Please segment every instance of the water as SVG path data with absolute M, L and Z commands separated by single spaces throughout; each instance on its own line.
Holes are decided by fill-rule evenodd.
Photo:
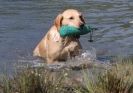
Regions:
M 93 36 L 94 42 L 92 43 L 88 42 L 89 36 L 89 34 L 81 37 L 80 40 L 84 49 L 88 50 L 90 46 L 95 48 L 96 49 L 97 57 L 102 59 L 117 55 L 133 55 L 133 22 L 132 24 L 133 18 L 133 1 L 131 0 L 0 0 L 0 72 L 6 71 L 10 73 L 16 65 L 15 64 L 21 63 L 25 64 L 29 63 L 32 64 L 38 62 L 38 60 L 33 58 L 32 56 L 32 52 L 37 43 L 38 43 L 51 26 L 53 23 L 54 19 L 58 14 L 61 11 L 68 8 L 74 8 L 80 10 L 83 14 L 85 18 L 86 22 L 86 23 L 98 28 L 99 30 L 95 31 L 94 34 L 94 38 Z

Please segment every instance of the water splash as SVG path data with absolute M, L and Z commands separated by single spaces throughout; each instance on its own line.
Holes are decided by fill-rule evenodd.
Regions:
M 86 50 L 82 50 L 82 51 L 80 55 L 75 57 L 76 58 L 68 59 L 68 60 L 64 62 L 60 62 L 51 64 L 47 64 L 47 63 L 43 61 L 45 60 L 41 60 L 37 58 L 38 59 L 32 58 L 34 59 L 22 59 L 17 62 L 20 63 L 16 66 L 19 68 L 25 68 L 29 67 L 36 68 L 43 68 L 48 70 L 57 71 L 61 71 L 61 69 L 69 69 L 76 70 L 80 70 L 84 68 L 85 69 L 87 68 L 88 69 L 92 67 L 105 68 L 106 66 L 106 64 L 103 64 L 108 62 L 104 62 L 97 60 L 96 51 L 96 49 L 92 47 L 90 47 Z
M 80 55 L 75 57 L 76 58 L 69 59 L 65 62 L 61 62 L 52 64 L 48 64 L 43 60 L 36 58 L 30 57 L 28 57 L 32 59 L 27 59 L 27 56 L 26 58 L 22 58 L 18 60 L 18 62 L 16 66 L 18 68 L 24 68 L 31 67 L 38 68 L 42 67 L 52 69 L 61 69 L 66 68 L 77 67 L 83 65 L 87 63 L 94 62 L 95 59 L 96 61 L 96 52 L 95 48 L 91 47 L 87 50 L 82 50 L 81 54 Z
M 95 60 L 96 58 L 96 49 L 92 47 L 91 49 L 87 50 L 83 50 L 82 55 L 81 53 L 81 58 L 84 59 L 91 60 Z

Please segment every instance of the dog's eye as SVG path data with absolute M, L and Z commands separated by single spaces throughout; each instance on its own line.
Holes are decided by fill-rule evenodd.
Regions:
M 75 18 L 73 17 L 68 18 L 72 20 Z

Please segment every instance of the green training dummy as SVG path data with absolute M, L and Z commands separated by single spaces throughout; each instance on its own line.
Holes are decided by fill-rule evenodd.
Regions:
M 59 31 L 61 37 L 72 36 L 77 36 L 84 35 L 94 30 L 95 29 L 89 26 L 85 25 L 84 25 L 79 28 L 72 26 L 65 25 L 61 27 Z

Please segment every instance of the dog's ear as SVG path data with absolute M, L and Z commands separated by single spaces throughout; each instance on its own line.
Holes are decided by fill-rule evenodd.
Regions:
M 81 21 L 85 24 L 85 20 L 83 16 L 81 15 L 80 17 Z
M 63 17 L 62 14 L 59 14 L 56 18 L 54 22 L 55 27 L 56 25 L 57 30 L 59 30 L 62 24 Z

